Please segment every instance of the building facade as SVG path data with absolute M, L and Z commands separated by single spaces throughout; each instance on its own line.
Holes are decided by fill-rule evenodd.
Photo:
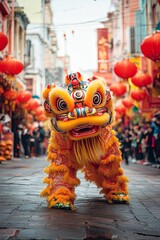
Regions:
M 154 62 L 147 58 L 142 54 L 140 46 L 145 37 L 150 35 L 156 31 L 156 30 L 160 30 L 160 4 L 158 0 L 133 0 L 135 1 L 127 0 L 111 0 L 112 6 L 111 11 L 107 15 L 107 19 L 104 23 L 104 28 L 107 28 L 110 36 L 109 44 L 111 45 L 110 52 L 110 58 L 109 60 L 112 71 L 113 82 L 118 80 L 118 78 L 113 71 L 115 63 L 125 58 L 128 58 L 137 65 L 138 70 L 142 71 L 144 73 L 148 73 L 152 78 L 153 83 L 148 86 L 147 87 L 148 96 L 141 102 L 140 107 L 142 116 L 150 118 L 156 110 L 160 108 L 160 87 L 156 86 L 155 85 L 157 69 L 156 68 Z
M 25 80 L 27 89 L 32 93 L 32 95 L 38 97 L 36 98 L 41 98 L 41 93 L 43 88 L 49 83 L 53 82 L 55 77 L 54 70 L 56 66 L 57 46 L 56 35 L 53 29 L 53 10 L 51 7 L 51 0 L 40 0 L 32 1 L 18 0 L 19 5 L 22 6 L 29 19 L 30 23 L 27 29 L 26 41 L 27 45 L 27 50 L 26 54 L 27 58 L 27 65 L 25 71 Z

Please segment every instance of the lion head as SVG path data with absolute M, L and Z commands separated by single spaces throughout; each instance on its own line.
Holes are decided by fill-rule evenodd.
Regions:
M 80 73 L 73 73 L 66 76 L 64 85 L 58 86 L 51 84 L 46 87 L 43 92 L 44 104 L 44 114 L 50 118 L 51 124 L 54 130 L 59 132 L 63 134 L 67 134 L 71 140 L 78 140 L 86 138 L 90 138 L 96 136 L 100 134 L 102 128 L 111 123 L 113 119 L 113 111 L 111 94 L 107 89 L 104 81 L 100 79 L 94 77 L 90 79 L 84 81 Z
M 111 95 L 109 90 L 108 90 L 104 80 L 94 77 L 90 79 L 83 80 L 82 75 L 78 72 L 67 75 L 65 79 L 65 84 L 58 86 L 51 84 L 46 87 L 43 92 L 44 104 L 44 113 L 50 120 L 51 126 L 53 130 L 65 135 L 70 138 L 73 142 L 73 146 L 76 157 L 79 162 L 81 161 L 81 155 L 85 153 L 86 159 L 82 161 L 89 161 L 90 158 L 94 162 L 98 161 L 99 156 L 104 154 L 103 144 L 103 140 L 101 136 L 102 129 L 108 125 L 113 121 L 113 103 Z

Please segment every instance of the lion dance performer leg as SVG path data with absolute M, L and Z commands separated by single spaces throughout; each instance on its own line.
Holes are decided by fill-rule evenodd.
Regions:
M 75 187 L 79 185 L 80 181 L 76 176 L 78 169 L 83 171 L 86 179 L 95 183 L 101 189 L 100 193 L 103 193 L 108 203 L 121 202 L 128 203 L 129 199 L 127 185 L 128 180 L 123 174 L 121 166 L 122 156 L 121 157 L 120 145 L 111 126 L 113 119 L 113 100 L 104 80 L 100 79 L 94 77 L 85 81 L 82 78 L 81 74 L 78 72 L 66 76 L 64 85 L 56 86 L 53 84 L 47 86 L 43 91 L 44 105 L 44 114 L 50 119 L 51 131 L 49 142 L 47 159 L 51 162 L 44 172 L 49 175 L 43 181 L 48 185 L 42 190 L 41 195 L 47 198 L 49 207 L 74 209 L 74 201 L 76 197 L 75 192 Z

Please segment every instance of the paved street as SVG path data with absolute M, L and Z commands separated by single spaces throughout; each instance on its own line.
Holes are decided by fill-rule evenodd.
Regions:
M 45 185 L 41 182 L 46 175 L 43 172 L 43 168 L 49 164 L 44 158 L 33 158 L 31 159 L 16 159 L 4 162 L 0 166 L 0 240 L 9 239 L 32 240 L 86 240 L 97 239 L 101 240 L 105 239 L 128 240 L 156 240 L 160 239 L 160 169 L 156 169 L 149 166 L 144 166 L 132 163 L 128 166 L 123 165 L 125 174 L 129 179 L 129 189 L 131 200 L 130 205 L 114 204 L 111 205 L 106 203 L 105 199 L 99 194 L 99 190 L 92 184 L 85 181 L 80 173 L 81 184 L 77 189 L 77 199 L 75 203 L 77 210 L 75 211 L 52 209 L 48 209 L 45 198 L 39 198 L 39 193 Z

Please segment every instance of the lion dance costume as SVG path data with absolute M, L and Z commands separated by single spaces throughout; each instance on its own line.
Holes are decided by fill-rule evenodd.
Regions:
M 109 203 L 120 202 L 128 203 L 129 199 L 127 187 L 127 178 L 123 175 L 123 171 L 120 165 L 122 160 L 120 145 L 111 126 L 113 119 L 113 101 L 110 93 L 107 89 L 104 81 L 94 77 L 83 82 L 82 75 L 78 72 L 66 76 L 64 85 L 60 86 L 56 86 L 53 84 L 48 85 L 43 91 L 44 105 L 44 112 L 46 116 L 50 118 L 51 127 L 51 131 L 48 148 L 47 160 L 50 161 L 50 165 L 43 170 L 48 174 L 44 181 L 48 186 L 41 191 L 41 196 L 47 197 L 48 207 L 74 209 L 74 201 L 76 197 L 75 191 L 75 187 L 79 185 L 80 181 L 76 176 L 77 170 L 83 170 L 86 179 L 95 183 Z

